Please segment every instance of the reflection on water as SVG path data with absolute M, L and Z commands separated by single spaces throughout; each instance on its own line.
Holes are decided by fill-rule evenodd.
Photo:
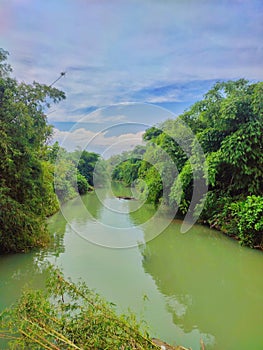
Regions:
M 105 191 L 101 190 L 103 191 L 99 191 L 100 194 L 99 199 L 97 193 L 95 192 L 90 193 L 88 196 L 84 196 L 80 197 L 86 209 L 87 207 L 88 209 L 88 210 L 91 215 L 94 219 L 99 219 L 103 205 L 103 203 L 105 200 L 106 195 Z
M 186 335 L 198 329 L 204 341 L 208 344 L 207 349 L 237 349 L 246 349 L 251 342 L 257 345 L 258 350 L 263 343 L 262 327 L 263 323 L 263 281 L 255 276 L 263 269 L 263 258 L 262 254 L 242 247 L 218 233 L 196 225 L 186 236 L 179 233 L 179 224 L 175 221 L 165 232 L 154 240 L 148 243 L 143 251 L 143 264 L 145 271 L 152 276 L 158 288 L 166 299 L 167 310 L 171 313 L 174 324 L 178 325 Z
M 15 302 L 21 294 L 22 289 L 26 286 L 30 288 L 43 288 L 46 275 L 45 266 L 46 268 L 45 260 L 47 255 L 57 257 L 65 251 L 64 240 L 64 235 L 67 222 L 62 215 L 59 213 L 48 219 L 49 229 L 53 232 L 53 236 L 48 248 L 25 254 L 16 254 L 0 255 L 0 312 L 6 307 Z
M 65 274 L 74 280 L 83 279 L 107 299 L 117 304 L 120 311 L 125 311 L 129 306 L 141 318 L 145 319 L 149 326 L 151 334 L 173 344 L 181 344 L 198 350 L 201 337 L 206 344 L 206 350 L 234 350 L 261 349 L 263 342 L 262 326 L 263 322 L 263 279 L 259 277 L 263 267 L 263 257 L 261 253 L 240 247 L 237 243 L 212 230 L 196 225 L 186 234 L 180 234 L 180 221 L 175 220 L 159 235 L 153 239 L 153 232 L 161 231 L 165 223 L 165 211 L 155 216 L 156 208 L 146 203 L 139 210 L 136 201 L 121 200 L 102 190 L 98 194 L 92 193 L 66 203 L 63 207 L 63 216 L 60 212 L 48 220 L 49 228 L 55 234 L 50 248 L 33 253 L 0 257 L 0 304 L 1 310 L 19 297 L 21 288 L 29 281 L 33 287 L 43 287 L 44 275 L 43 264 L 48 261 L 56 264 L 64 270 Z M 129 240 L 142 243 L 132 248 L 120 249 L 112 249 L 93 244 L 91 240 L 99 237 L 102 241 L 113 240 Z M 129 189 L 122 191 L 120 186 L 114 189 L 116 196 L 129 196 Z M 132 227 L 132 238 L 126 229 Z
M 32 278 L 41 287 L 43 287 L 43 272 L 41 268 L 35 262 L 35 254 L 17 254 L 13 255 L 0 256 L 0 311 L 2 311 L 6 306 L 11 304 L 16 299 L 20 296 L 21 290 L 25 284 L 32 285 Z
M 38 264 L 36 254 L 32 253 L 28 254 L 20 254 L 0 256 L 0 313 L 7 307 L 16 302 L 19 298 L 23 289 L 25 286 L 31 288 L 44 288 L 44 281 L 46 277 L 45 269 L 42 268 L 41 264 Z M 7 341 L 0 339 L 0 349 L 2 350 L 7 349 Z

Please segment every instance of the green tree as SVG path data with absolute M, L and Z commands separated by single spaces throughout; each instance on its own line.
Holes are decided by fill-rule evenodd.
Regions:
M 249 235 L 247 223 L 243 220 L 239 214 L 234 214 L 230 203 L 246 203 L 241 205 L 252 211 L 257 211 L 260 204 L 253 206 L 250 202 L 262 196 L 263 190 L 263 98 L 263 82 L 251 83 L 244 79 L 234 81 L 218 82 L 205 94 L 203 99 L 197 102 L 175 120 L 169 119 L 155 127 L 149 128 L 145 133 L 143 138 L 146 143 L 145 150 L 139 164 L 130 159 L 133 153 L 124 153 L 117 159 L 119 163 L 113 173 L 113 178 L 130 183 L 136 180 L 143 196 L 148 196 L 148 200 L 157 203 L 162 200 L 167 203 L 178 206 L 180 214 L 200 216 L 200 209 L 205 206 L 199 220 L 222 230 L 228 230 L 230 234 L 235 233 L 240 238 L 242 243 L 252 245 L 258 245 L 258 239 Z M 234 216 L 233 225 L 224 225 L 224 221 L 228 223 Z M 203 195 L 208 188 L 207 201 Z M 207 161 L 204 162 L 203 152 Z
M 97 153 L 91 152 L 85 150 L 81 152 L 81 155 L 79 159 L 78 165 L 77 167 L 80 174 L 84 176 L 90 185 L 92 186 L 94 185 L 93 181 L 93 177 L 94 169 L 98 160 L 99 160 L 99 156 Z
M 54 182 L 55 186 L 55 191 L 58 198 L 61 203 L 63 203 L 73 198 L 77 195 L 78 191 L 77 177 L 78 173 L 77 169 L 75 166 L 73 161 L 67 158 L 67 152 L 64 150 L 59 152 L 55 166 Z
M 242 220 L 240 215 L 235 215 L 236 221 L 230 211 L 231 203 L 240 203 L 254 195 L 258 196 L 262 195 L 263 172 L 262 139 L 262 113 L 263 107 L 262 100 L 263 82 L 251 84 L 241 78 L 241 80 L 218 83 L 207 93 L 202 101 L 196 104 L 187 112 L 187 116 L 191 115 L 199 126 L 197 137 L 206 153 L 208 168 L 208 176 L 207 181 L 209 188 L 209 194 L 201 218 L 204 221 L 231 234 L 235 234 L 240 238 L 242 243 L 250 245 L 256 244 L 257 239 L 252 239 Z M 188 187 L 183 181 L 184 195 L 191 190 L 191 182 Z M 241 236 L 240 225 L 245 226 Z M 173 193 L 176 193 L 176 185 Z
M 45 144 L 52 133 L 52 129 L 47 123 L 45 111 L 52 103 L 56 103 L 65 98 L 64 93 L 54 88 L 34 82 L 33 84 L 19 83 L 8 75 L 10 68 L 6 63 L 7 53 L 1 49 L 0 54 L 0 96 L 0 187 L 1 191 L 0 214 L 0 252 L 5 252 L 26 250 L 45 243 L 48 238 L 44 218 L 50 205 L 49 201 L 50 187 L 47 183 L 48 171 L 47 167 L 43 166 L 43 154 L 46 148 Z
M 82 195 L 86 193 L 87 193 L 88 189 L 89 189 L 89 185 L 85 177 L 79 173 L 77 173 L 77 185 L 79 194 Z

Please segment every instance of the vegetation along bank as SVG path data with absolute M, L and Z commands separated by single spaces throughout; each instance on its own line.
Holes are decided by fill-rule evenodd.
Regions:
M 182 218 L 190 210 L 190 215 L 198 217 L 199 222 L 209 225 L 224 232 L 228 235 L 236 238 L 244 245 L 261 249 L 263 248 L 263 110 L 263 82 L 251 83 L 243 79 L 235 81 L 218 82 L 207 92 L 202 100 L 195 103 L 191 108 L 174 120 L 168 120 L 157 126 L 147 130 L 143 136 L 147 146 L 137 146 L 133 151 L 114 156 L 109 161 L 113 174 L 113 179 L 123 182 L 127 185 L 136 184 L 142 198 L 158 205 L 163 200 L 169 207 L 178 207 L 178 213 Z M 207 189 L 194 207 L 190 207 L 193 192 L 197 190 L 199 186 Z M 202 172 L 200 164 L 205 159 L 206 171 Z M 200 146 L 204 155 L 203 159 L 196 150 Z M 194 182 L 200 184 L 194 190 Z M 179 173 L 175 174 L 174 165 Z
M 36 247 L 45 246 L 51 238 L 46 225 L 46 217 L 55 213 L 59 208 L 59 201 L 64 202 L 79 194 L 84 194 L 93 184 L 92 180 L 94 167 L 100 158 L 98 154 L 90 152 L 77 150 L 71 153 L 63 149 L 56 142 L 52 147 L 48 143 L 52 134 L 52 126 L 48 125 L 46 113 L 52 103 L 57 103 L 65 98 L 65 94 L 56 88 L 34 82 L 33 84 L 20 83 L 10 77 L 12 69 L 6 62 L 8 53 L 1 49 L 0 54 L 0 253 L 24 252 Z
M 198 216 L 199 222 L 207 224 L 239 239 L 241 244 L 262 249 L 263 243 L 263 162 L 262 158 L 263 140 L 262 136 L 263 126 L 263 82 L 251 83 L 243 79 L 235 81 L 219 82 L 188 110 L 176 119 L 168 120 L 157 126 L 147 130 L 144 135 L 145 146 L 138 146 L 131 152 L 112 157 L 108 162 L 114 180 L 123 181 L 127 186 L 135 182 L 143 198 L 156 204 L 163 200 L 170 207 L 177 206 L 179 215 L 183 216 L 189 211 L 192 216 Z M 1 49 L 0 54 L 0 173 L 0 253 L 24 251 L 47 244 L 50 238 L 46 228 L 45 218 L 58 210 L 58 198 L 62 202 L 74 197 L 78 192 L 84 194 L 93 184 L 93 173 L 96 162 L 101 161 L 100 172 L 106 174 L 106 166 L 97 153 L 78 150 L 70 153 L 63 149 L 56 143 L 52 146 L 47 145 L 52 133 L 52 128 L 47 122 L 46 112 L 52 103 L 57 103 L 65 98 L 65 94 L 53 87 L 34 82 L 33 84 L 20 83 L 10 77 L 12 69 L 6 62 L 8 53 Z M 200 198 L 194 208 L 190 206 L 194 182 L 199 180 L 201 186 L 204 181 L 208 190 L 206 195 Z M 200 159 L 195 159 L 197 141 L 204 153 L 207 171 L 204 176 L 199 171 Z M 179 174 L 175 174 L 172 162 Z M 200 205 L 204 208 L 200 214 Z

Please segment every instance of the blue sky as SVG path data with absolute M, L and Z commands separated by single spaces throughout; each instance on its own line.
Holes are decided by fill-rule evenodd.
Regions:
M 55 85 L 66 92 L 67 100 L 49 111 L 49 122 L 79 121 L 85 117 L 89 123 L 106 124 L 110 122 L 144 122 L 152 124 L 164 120 L 165 114 L 156 108 L 157 113 L 152 113 L 144 103 L 166 108 L 177 115 L 200 98 L 218 80 L 245 78 L 258 81 L 263 79 L 263 2 L 259 0 L 197 0 L 35 0 L 0 0 L 0 38 L 1 46 L 10 52 L 10 61 L 17 79 L 29 82 L 34 80 L 48 84 L 54 81 L 63 70 L 68 74 Z M 142 107 L 141 113 L 128 114 L 124 108 L 128 102 L 136 103 Z M 113 115 L 112 110 L 104 107 L 122 103 L 122 113 Z M 87 114 L 97 109 L 97 113 Z

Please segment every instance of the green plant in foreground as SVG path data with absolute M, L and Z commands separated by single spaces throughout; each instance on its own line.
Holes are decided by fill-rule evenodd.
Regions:
M 75 284 L 70 281 L 65 280 L 61 272 L 54 268 L 50 268 L 50 276 L 47 282 L 47 287 L 45 291 L 24 291 L 18 304 L 14 307 L 5 311 L 1 315 L 1 329 L 5 330 L 0 332 L 0 336 L 10 340 L 9 345 L 9 349 L 53 349 L 57 350 L 66 349 L 154 349 L 159 348 L 151 340 L 146 332 L 142 332 L 133 315 L 126 316 L 122 315 L 117 315 L 114 309 L 114 305 L 103 300 L 98 295 L 88 288 L 86 284 L 82 282 Z

